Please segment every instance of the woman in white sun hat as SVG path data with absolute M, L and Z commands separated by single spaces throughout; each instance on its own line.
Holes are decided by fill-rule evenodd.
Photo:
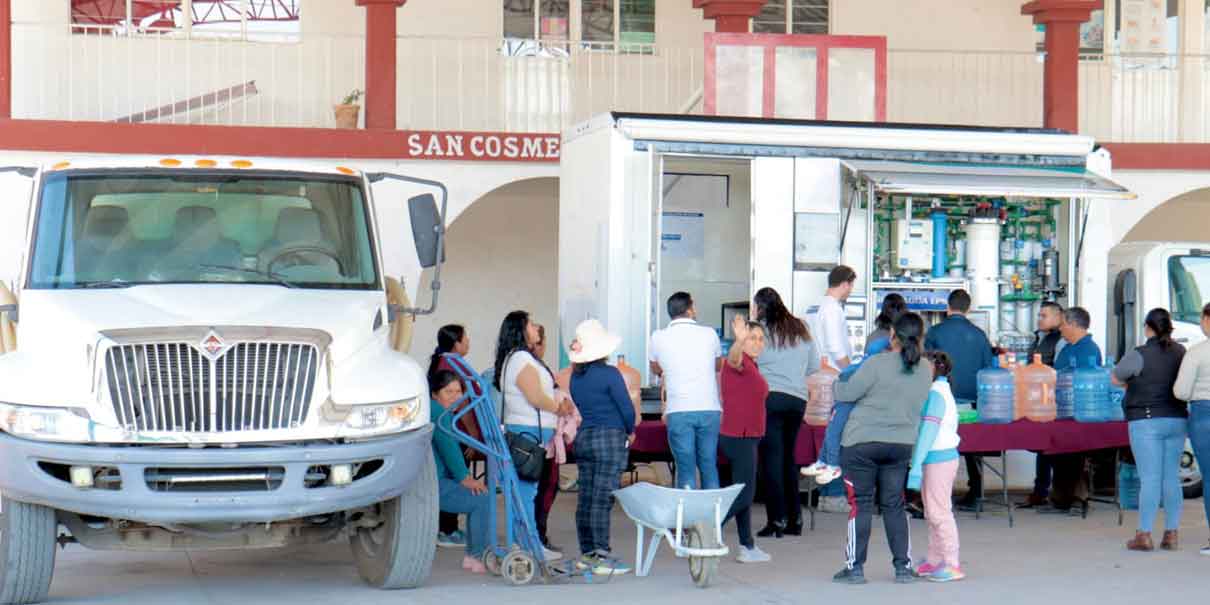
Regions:
M 574 365 L 570 380 L 571 397 L 577 403 L 582 419 L 573 446 L 579 477 L 579 488 L 576 518 L 577 533 L 582 555 L 576 566 L 603 575 L 625 573 L 631 570 L 612 555 L 610 547 L 610 517 L 612 506 L 612 492 L 619 488 L 621 475 L 628 461 L 628 448 L 636 423 L 635 413 L 622 373 L 607 362 L 621 344 L 621 338 L 608 332 L 599 321 L 590 319 L 578 324 L 568 357 Z

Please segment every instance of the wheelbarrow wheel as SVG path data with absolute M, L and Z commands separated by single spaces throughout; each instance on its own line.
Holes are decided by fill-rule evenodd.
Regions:
M 717 572 L 719 563 L 719 557 L 691 556 L 687 558 L 691 577 L 695 585 L 699 588 L 707 588 L 712 582 Z M 713 531 L 707 529 L 706 525 L 700 523 L 687 530 L 686 540 L 689 547 L 694 549 L 709 548 L 715 548 L 719 546 Z
M 483 562 L 488 572 L 497 576 L 501 575 L 501 558 L 498 552 L 493 548 L 488 548 L 483 555 Z
M 519 586 L 529 584 L 537 574 L 537 562 L 529 553 L 519 550 L 514 550 L 506 555 L 500 564 L 501 573 L 511 584 Z

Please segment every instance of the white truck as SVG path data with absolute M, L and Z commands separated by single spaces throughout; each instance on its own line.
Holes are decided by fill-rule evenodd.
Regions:
M 1210 242 L 1163 242 L 1141 241 L 1118 244 L 1109 253 L 1109 276 L 1112 286 L 1109 292 L 1108 308 L 1110 312 L 1108 350 L 1110 359 L 1118 359 L 1130 349 L 1143 343 L 1142 327 L 1145 315 L 1150 309 L 1161 307 L 1170 310 L 1174 323 L 1174 339 L 1188 348 L 1206 339 L 1199 326 L 1203 305 L 1210 301 Z M 1186 498 L 1196 498 L 1202 495 L 1203 475 L 1189 446 L 1182 456 L 1180 478 Z
M 443 184 L 384 173 L 368 174 L 346 167 L 260 159 L 130 157 L 65 161 L 38 168 L 3 168 L 6 183 L 25 180 L 25 195 L 5 195 L 0 210 L 11 234 L 14 220 L 25 226 L 23 240 L 3 242 L 0 294 L 0 603 L 33 603 L 47 597 L 58 545 L 72 543 L 95 549 L 153 550 L 260 548 L 347 538 L 360 573 L 369 584 L 384 588 L 417 587 L 430 573 L 436 529 L 437 493 L 425 375 L 404 352 L 413 316 L 433 311 L 407 307 L 408 295 L 388 270 L 415 287 L 422 268 L 440 267 L 446 194 Z M 391 180 L 409 191 L 397 199 L 373 199 L 372 184 Z

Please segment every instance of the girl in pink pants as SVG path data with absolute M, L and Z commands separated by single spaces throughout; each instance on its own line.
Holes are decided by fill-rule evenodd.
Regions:
M 925 404 L 908 480 L 908 489 L 921 489 L 925 507 L 925 515 L 929 528 L 928 559 L 916 569 L 917 575 L 938 582 L 956 581 L 965 577 L 960 567 L 958 530 L 951 506 L 952 489 L 959 463 L 958 412 L 947 378 L 953 365 L 944 352 L 930 352 L 925 355 L 933 362 L 934 380 L 928 400 Z

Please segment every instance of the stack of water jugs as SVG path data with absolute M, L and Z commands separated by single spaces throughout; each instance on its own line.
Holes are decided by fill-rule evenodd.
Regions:
M 838 377 L 838 373 L 829 367 L 825 368 L 809 376 L 806 381 L 809 396 L 804 419 L 808 425 L 819 426 L 825 426 L 829 423 L 834 401 L 833 397 L 834 385 Z

